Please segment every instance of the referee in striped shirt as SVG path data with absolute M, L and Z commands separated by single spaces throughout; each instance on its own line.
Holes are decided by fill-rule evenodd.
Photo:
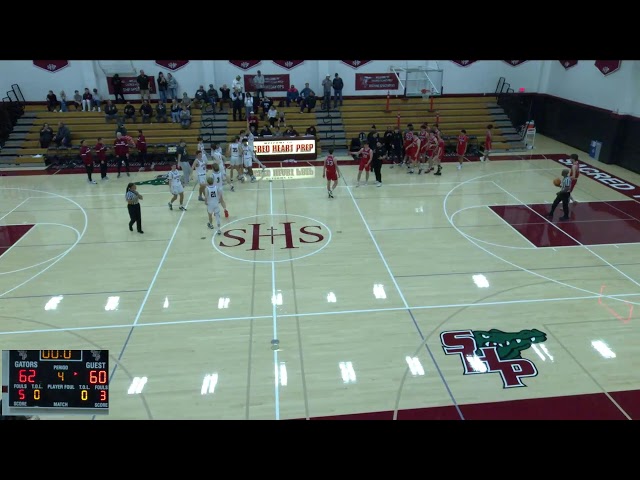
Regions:
M 560 202 L 562 202 L 562 204 L 564 215 L 559 220 L 569 220 L 569 203 L 571 184 L 571 178 L 569 177 L 570 169 L 563 169 L 561 173 L 563 178 L 562 178 L 559 192 L 557 192 L 556 197 L 547 216 L 547 217 L 552 218 L 555 210 Z
M 143 234 L 141 223 L 141 211 L 139 201 L 143 200 L 143 196 L 137 192 L 137 186 L 133 183 L 128 183 L 126 193 L 126 198 L 130 219 L 129 226 L 129 230 L 133 232 L 133 228 L 134 223 L 137 223 L 137 229 L 138 233 Z

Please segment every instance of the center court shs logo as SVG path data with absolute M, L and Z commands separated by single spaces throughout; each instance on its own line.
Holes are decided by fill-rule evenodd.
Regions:
M 299 249 L 301 245 L 317 243 L 324 241 L 324 237 L 321 225 L 301 225 L 297 222 L 291 221 L 279 222 L 279 225 L 268 225 L 264 223 L 250 223 L 247 228 L 238 228 L 226 230 L 223 235 L 224 239 L 220 241 L 220 247 L 239 247 L 245 245 L 245 248 L 250 251 L 257 251 L 264 250 L 274 245 L 280 249 Z
M 545 342 L 547 338 L 545 333 L 535 329 L 522 331 L 515 333 L 508 333 L 495 329 L 484 331 L 461 330 L 442 332 L 440 336 L 444 352 L 448 355 L 458 354 L 462 362 L 464 375 L 491 373 L 500 373 L 504 388 L 522 387 L 526 386 L 521 380 L 525 377 L 536 377 L 538 373 L 533 361 L 521 357 L 521 352 L 529 348 L 532 344 Z

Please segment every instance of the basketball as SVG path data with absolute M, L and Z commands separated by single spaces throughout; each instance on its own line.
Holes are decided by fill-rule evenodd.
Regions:
M 556 178 L 553 180 L 553 184 L 557 187 L 559 187 L 561 184 L 561 180 L 560 178 Z

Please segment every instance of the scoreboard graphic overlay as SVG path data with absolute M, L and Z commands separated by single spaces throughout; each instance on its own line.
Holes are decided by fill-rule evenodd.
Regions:
M 81 414 L 108 414 L 109 410 L 108 371 L 108 350 L 2 350 L 2 415 Z

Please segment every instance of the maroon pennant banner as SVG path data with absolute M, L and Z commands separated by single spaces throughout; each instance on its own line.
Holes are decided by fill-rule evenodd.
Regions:
M 452 60 L 450 61 L 454 63 L 457 65 L 462 67 L 466 67 L 476 62 L 478 60 Z
M 298 66 L 304 62 L 304 60 L 273 60 L 273 63 L 283 68 L 290 70 Z
M 260 60 L 229 60 L 229 62 L 235 66 L 244 70 L 247 70 L 257 65 L 262 61 Z
M 344 63 L 355 69 L 356 69 L 372 61 L 373 60 L 340 60 Z
M 563 66 L 566 70 L 567 70 L 577 65 L 578 61 L 579 60 L 559 60 L 559 61 Z
M 520 65 L 528 61 L 529 60 L 502 60 L 505 62 L 515 67 Z
M 69 65 L 69 60 L 33 60 L 33 63 L 35 66 L 53 73 L 57 72 L 62 69 Z
M 599 69 L 602 74 L 606 76 L 611 74 L 615 72 L 619 69 L 621 64 L 621 60 L 595 60 L 595 66 Z
M 155 60 L 155 63 L 161 66 L 170 70 L 175 71 L 183 67 L 189 63 L 189 60 Z

